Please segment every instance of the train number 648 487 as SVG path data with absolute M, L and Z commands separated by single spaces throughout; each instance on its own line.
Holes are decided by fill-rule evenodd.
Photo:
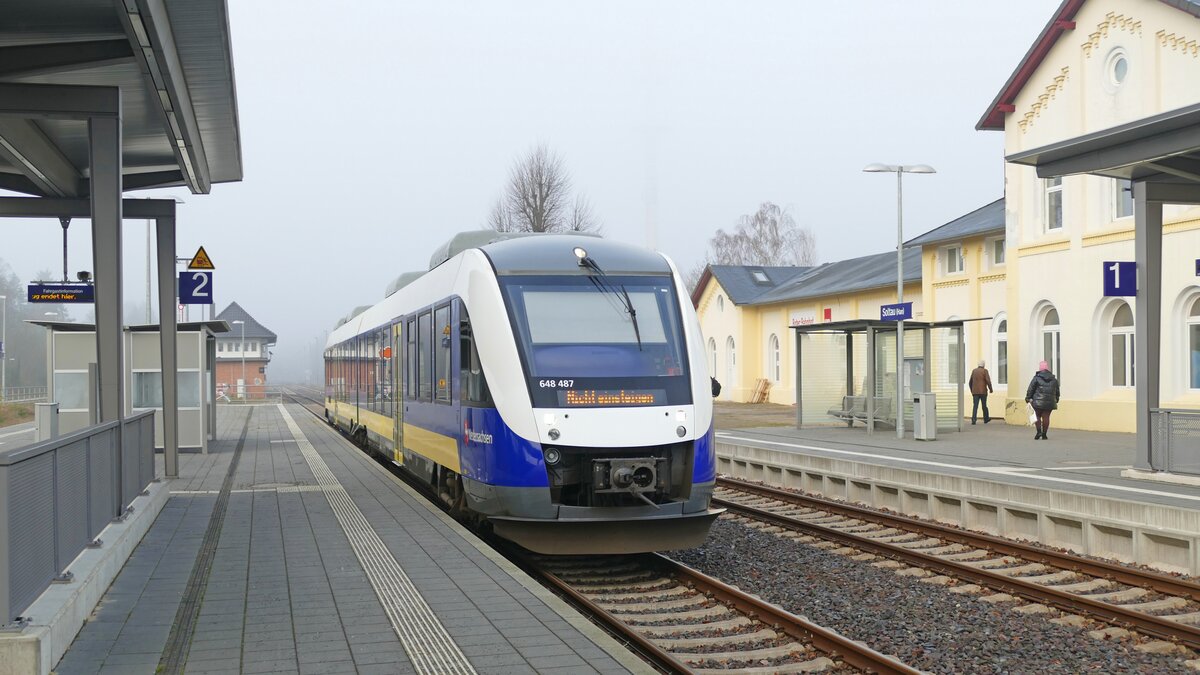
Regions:
M 573 379 L 562 379 L 558 380 L 550 379 L 543 379 L 538 381 L 541 388 L 568 388 L 573 387 Z

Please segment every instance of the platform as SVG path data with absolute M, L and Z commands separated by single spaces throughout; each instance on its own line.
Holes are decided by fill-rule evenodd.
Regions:
M 298 672 L 302 673 L 505 672 L 649 672 L 641 661 L 299 406 L 265 405 L 221 409 L 218 438 L 209 455 L 181 455 L 181 478 L 171 482 L 169 501 L 55 669 L 56 673 L 221 673 Z
M 868 435 L 863 428 L 829 427 L 798 429 L 781 427 L 717 431 L 718 470 L 723 473 L 784 485 L 993 533 L 1035 541 L 1080 552 L 1194 574 L 1200 572 L 1200 487 L 1137 479 L 1121 475 L 1131 468 L 1133 435 L 1050 429 L 1050 440 L 1034 441 L 1032 428 L 1010 426 L 996 419 L 989 424 L 966 425 L 963 432 L 940 433 L 936 441 L 898 440 L 890 430 Z

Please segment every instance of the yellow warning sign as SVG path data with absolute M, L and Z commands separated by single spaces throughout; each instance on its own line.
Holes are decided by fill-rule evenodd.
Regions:
M 212 270 L 216 268 L 202 245 L 193 257 L 189 263 L 187 268 L 191 270 Z

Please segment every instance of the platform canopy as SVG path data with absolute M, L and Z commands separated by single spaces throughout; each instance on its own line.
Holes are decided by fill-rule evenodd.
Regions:
M 26 109 L 41 95 L 32 89 L 26 96 L 18 85 L 79 85 L 120 87 L 122 190 L 184 186 L 194 193 L 209 193 L 211 184 L 242 179 L 242 160 L 226 0 L 6 0 L 0 13 L 0 145 L 0 188 L 45 197 L 86 197 L 90 195 L 89 136 L 86 122 L 70 115 L 47 115 L 34 119 L 10 112 Z

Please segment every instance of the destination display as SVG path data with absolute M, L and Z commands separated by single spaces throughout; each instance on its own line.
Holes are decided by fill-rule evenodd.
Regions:
M 561 407 L 609 407 L 632 406 L 666 405 L 666 389 L 561 389 L 556 392 L 558 397 L 558 402 Z
M 28 288 L 28 302 L 33 303 L 94 303 L 94 285 L 87 283 L 29 283 Z

